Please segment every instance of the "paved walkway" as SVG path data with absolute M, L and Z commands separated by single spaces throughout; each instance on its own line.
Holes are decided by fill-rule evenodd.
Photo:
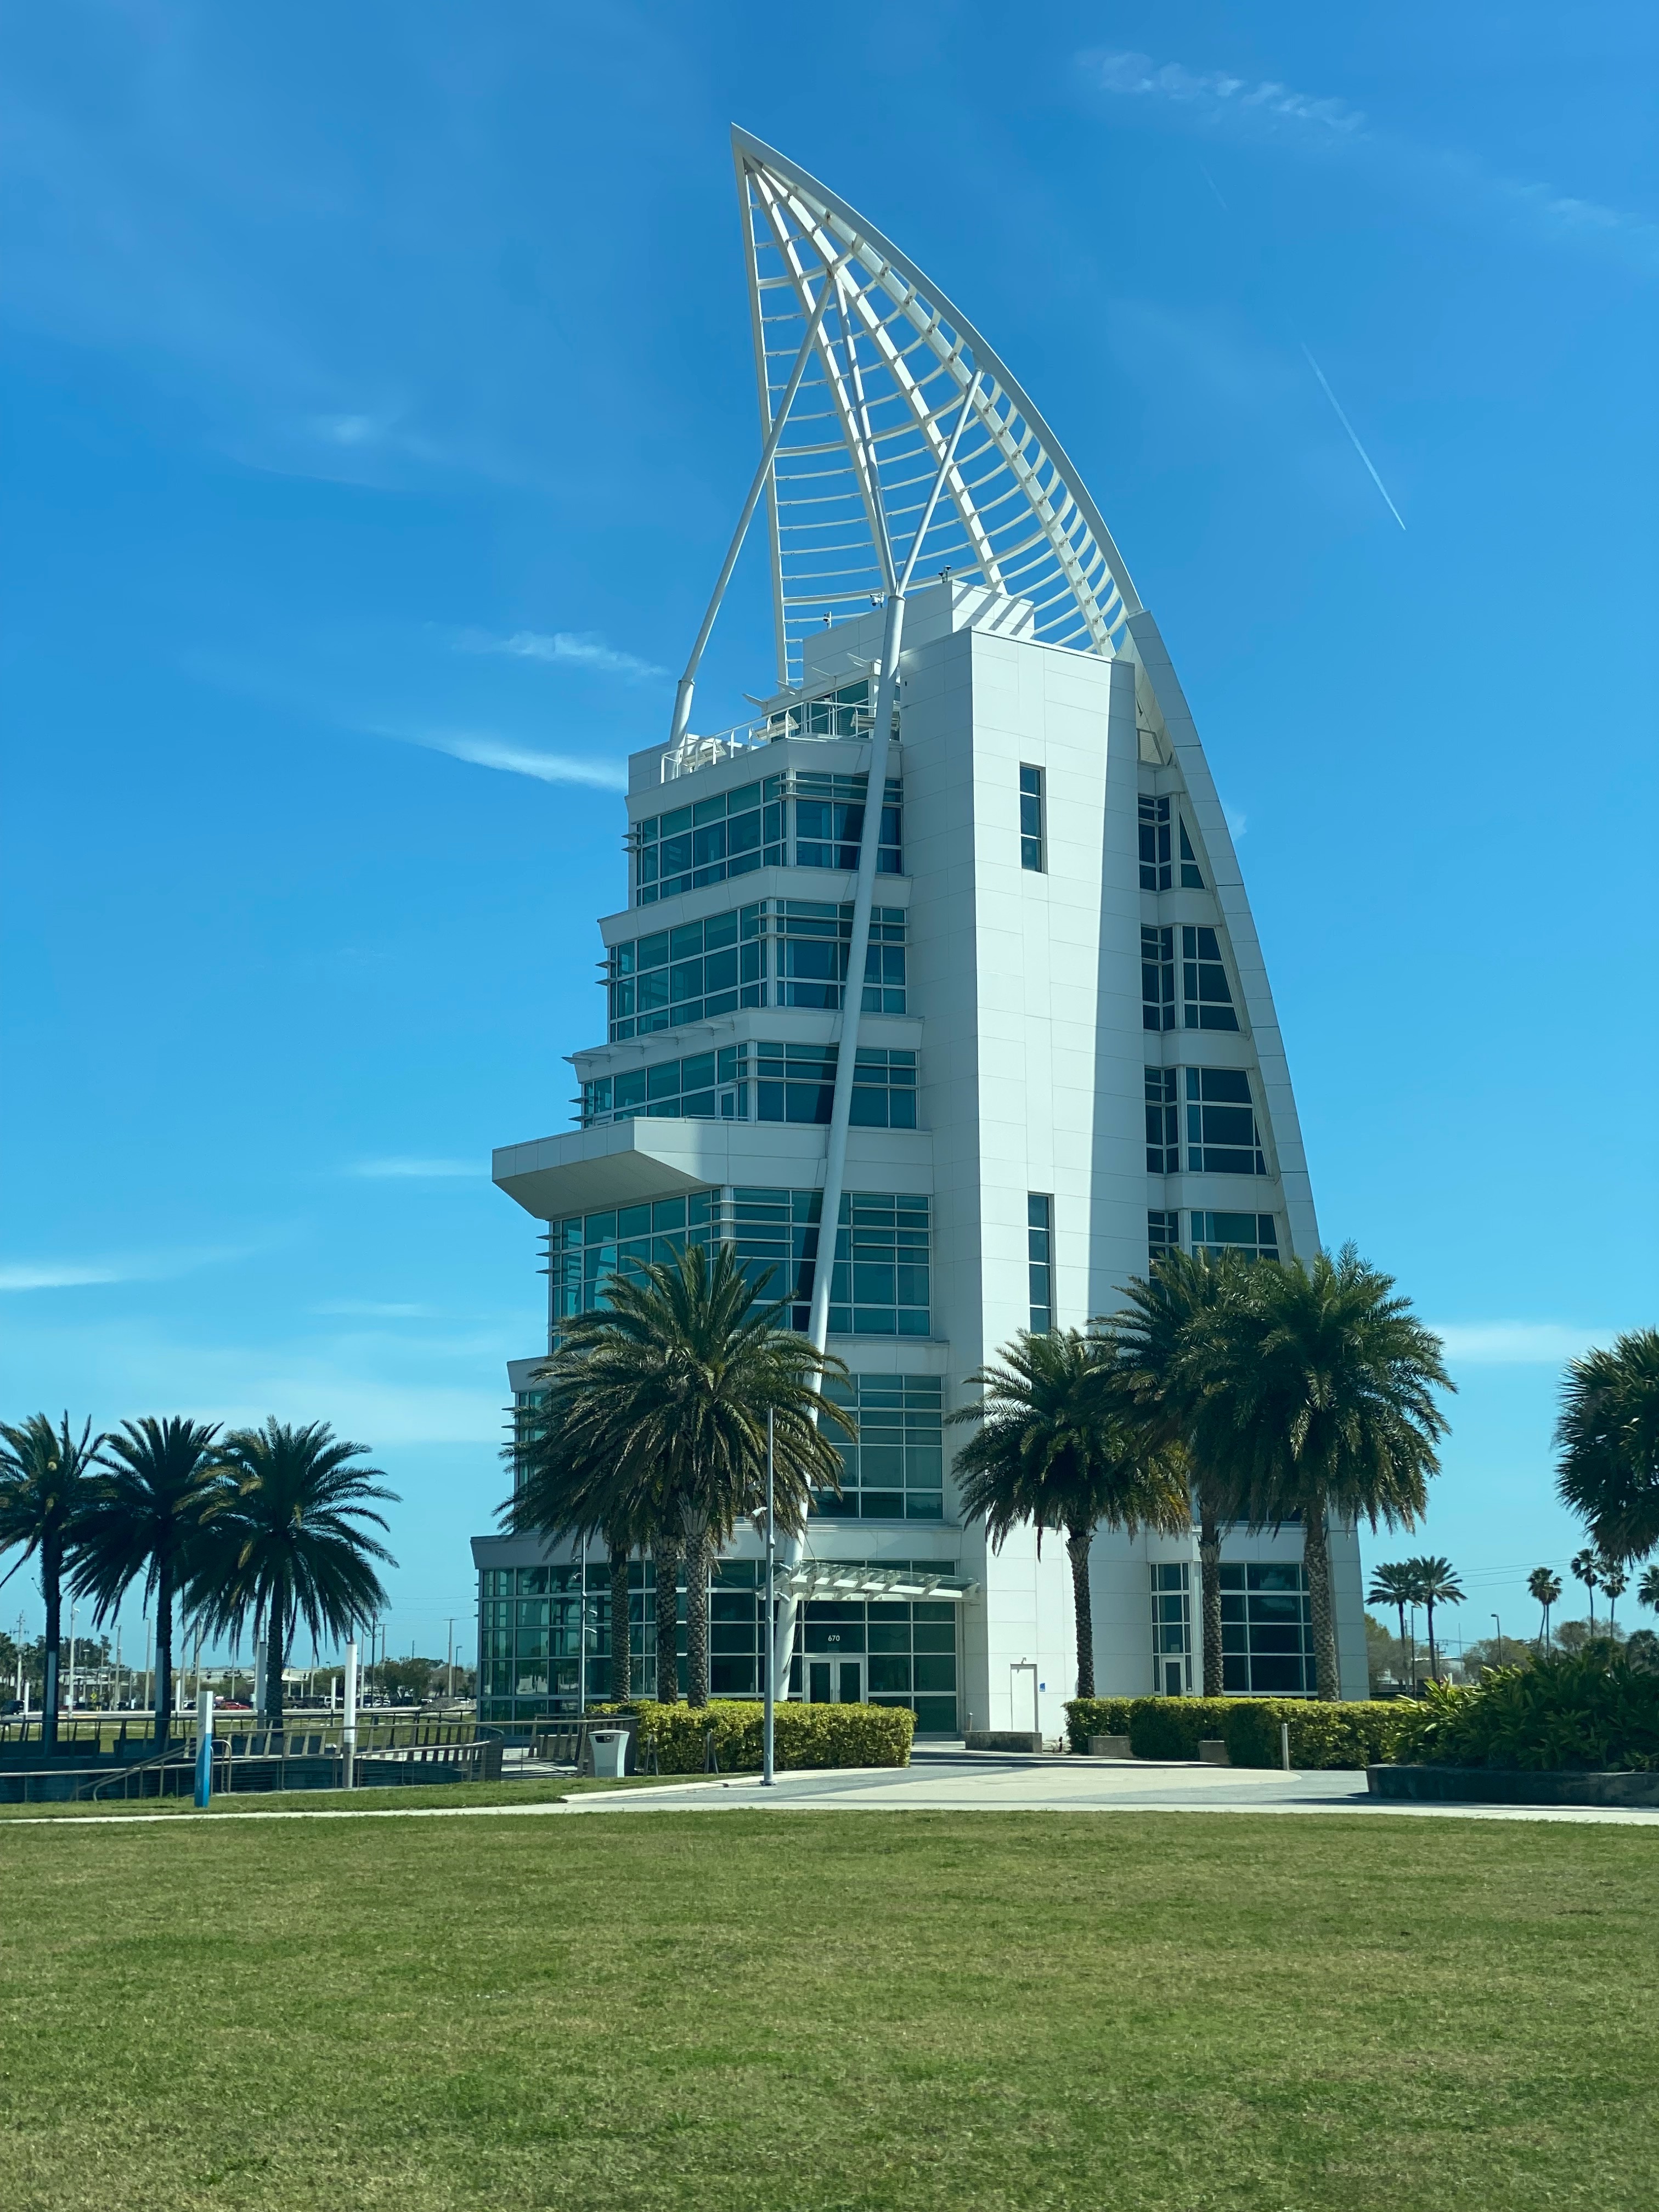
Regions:
M 386 1820 L 640 1815 L 650 1812 L 892 1812 L 896 1811 L 1109 1813 L 1164 1812 L 1349 1814 L 1362 1818 L 1462 1819 L 1627 1825 L 1659 1829 L 1659 1808 L 1543 1808 L 1416 1803 L 1377 1800 L 1368 1794 L 1364 1776 L 1349 1771 L 1291 1773 L 1139 1761 L 1117 1762 L 923 1750 L 908 1768 L 781 1775 L 769 1790 L 752 1778 L 696 1780 L 555 1800 L 556 1779 L 545 1803 L 355 1809 L 333 1793 L 314 1810 L 259 1810 L 197 1814 L 114 1814 L 54 1820 L 51 1815 L 0 1822 L 0 1838 L 11 1826 L 52 1824 L 70 1829 L 110 1823 L 193 1825 L 204 1820 Z
M 1401 1802 L 1370 1797 L 1363 1775 L 1350 1771 L 1291 1773 L 1155 1763 L 922 1752 L 908 1769 L 781 1775 L 770 1790 L 748 1778 L 684 1790 L 640 1790 L 577 1798 L 568 1808 L 583 1815 L 654 1810 L 898 1811 L 1121 1813 L 1158 1811 L 1357 1814 L 1363 1817 L 1468 1818 L 1659 1826 L 1659 1808 L 1540 1808 Z

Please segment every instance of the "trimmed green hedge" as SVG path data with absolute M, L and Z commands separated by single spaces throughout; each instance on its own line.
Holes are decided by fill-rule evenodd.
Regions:
M 775 1758 L 778 1770 L 907 1765 L 915 1728 L 915 1714 L 906 1708 L 864 1705 L 810 1705 L 780 1703 L 775 1711 Z M 638 1751 L 641 1765 L 647 1747 L 655 1749 L 659 1771 L 666 1775 L 703 1772 L 707 1736 L 711 1730 L 722 1771 L 757 1770 L 762 1764 L 763 1711 L 757 1701 L 713 1700 L 702 1708 L 642 1700 L 619 1710 L 638 1716 Z
M 1280 1725 L 1290 1723 L 1291 1765 L 1304 1770 L 1359 1767 L 1398 1756 L 1395 1747 L 1413 1729 L 1419 1708 L 1404 1702 L 1322 1703 L 1297 1699 L 1162 1698 L 1070 1700 L 1065 1707 L 1072 1749 L 1086 1753 L 1089 1735 L 1127 1734 L 1133 1756 L 1151 1759 L 1197 1759 L 1201 1740 L 1224 1740 L 1231 1765 L 1244 1767 L 1273 1767 L 1280 1764 Z
M 1525 1771 L 1653 1771 L 1659 1766 L 1659 1673 L 1635 1665 L 1612 1644 L 1599 1643 L 1577 1654 L 1553 1656 L 1516 1667 L 1487 1672 L 1479 1684 L 1467 1689 L 1431 1683 L 1423 1701 L 1413 1708 L 1414 1729 L 1398 1757 L 1427 1763 Z

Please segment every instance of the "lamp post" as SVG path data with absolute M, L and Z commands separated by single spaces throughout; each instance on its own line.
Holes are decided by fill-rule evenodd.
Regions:
M 70 1607 L 70 1657 L 68 1676 L 68 1711 L 71 1716 L 75 1711 L 76 1698 L 76 1603 L 72 1601 Z
M 764 1588 L 762 1605 L 763 1670 L 763 1754 L 762 1786 L 773 1787 L 775 1779 L 775 1668 L 772 1657 L 774 1598 L 773 1588 L 775 1561 L 775 1513 L 774 1437 L 775 1419 L 774 1409 L 769 1406 L 767 1426 L 765 1560 Z
M 1504 1664 L 1503 1643 L 1501 1629 L 1501 1621 L 1498 1613 L 1494 1612 L 1489 1616 L 1494 1620 L 1497 1649 L 1495 1657 L 1495 1663 L 1500 1667 Z

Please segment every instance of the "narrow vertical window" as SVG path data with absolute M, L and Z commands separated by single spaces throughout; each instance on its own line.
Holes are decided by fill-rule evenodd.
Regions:
M 1021 850 L 1022 869 L 1042 872 L 1045 868 L 1044 799 L 1044 776 L 1042 768 L 1022 764 L 1019 773 Z
M 1031 1193 L 1028 1196 L 1028 1249 L 1030 1315 L 1030 1328 L 1032 1334 L 1046 1334 L 1054 1328 L 1052 1225 L 1052 1196 Z
M 1145 1029 L 1159 1032 L 1175 1026 L 1176 1009 L 1174 933 L 1173 926 L 1143 926 L 1140 933 L 1143 978 L 1143 1018 Z
M 1154 1266 L 1166 1255 L 1179 1249 L 1179 1212 L 1175 1210 L 1149 1209 L 1147 1216 L 1149 1267 Z
M 1142 794 L 1139 801 L 1139 888 L 1150 891 L 1169 890 L 1171 887 L 1170 811 L 1169 797 Z

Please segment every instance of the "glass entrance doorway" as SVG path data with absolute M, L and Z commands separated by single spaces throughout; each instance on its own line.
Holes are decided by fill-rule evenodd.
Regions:
M 812 1657 L 805 1662 L 807 1701 L 811 1703 L 862 1703 L 864 1699 L 864 1662 L 860 1657 Z

